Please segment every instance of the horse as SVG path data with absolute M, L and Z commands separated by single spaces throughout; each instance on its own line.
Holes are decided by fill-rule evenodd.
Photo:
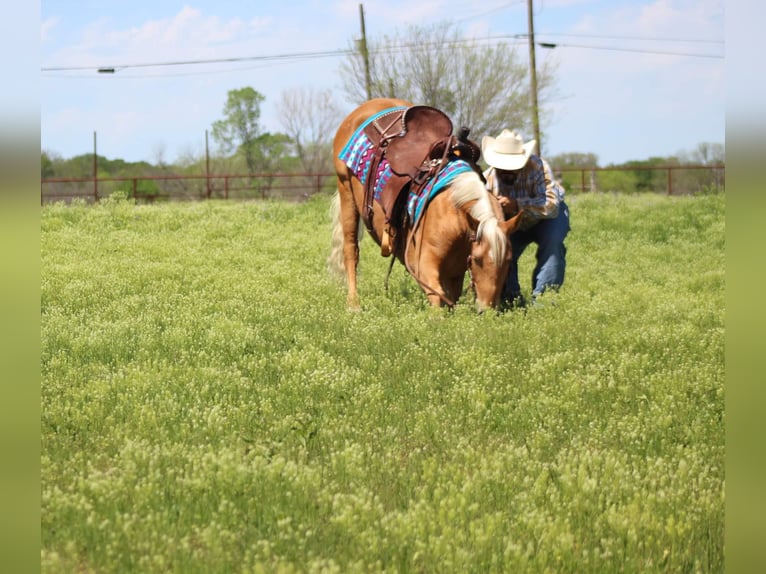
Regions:
M 362 103 L 340 123 L 333 140 L 334 168 L 337 178 L 337 189 L 331 205 L 332 231 L 331 251 L 328 261 L 329 269 L 342 277 L 345 268 L 348 309 L 361 309 L 357 287 L 357 269 L 359 261 L 359 242 L 363 237 L 365 225 L 385 256 L 392 255 L 402 263 L 421 288 L 432 306 L 453 308 L 462 294 L 465 274 L 469 273 L 477 312 L 497 307 L 511 258 L 510 235 L 518 226 L 521 213 L 506 221 L 497 198 L 487 190 L 478 164 L 480 149 L 471 142 L 476 155 L 467 161 L 457 156 L 471 155 L 458 152 L 455 137 L 445 139 L 450 143 L 447 149 L 425 158 L 424 165 L 437 166 L 439 173 L 455 172 L 437 193 L 420 204 L 421 213 L 416 221 L 412 215 L 413 194 L 408 197 L 408 213 L 398 218 L 387 212 L 377 197 L 373 200 L 358 170 L 354 171 L 345 158 L 353 137 L 375 118 L 385 117 L 389 110 L 403 110 L 393 133 L 384 135 L 377 175 L 386 172 L 387 159 L 408 143 L 401 139 L 407 128 L 403 123 L 409 111 L 418 107 L 405 100 L 390 98 L 376 98 Z M 404 183 L 404 191 L 416 186 L 417 174 L 400 177 L 387 171 L 389 176 Z M 433 115 L 425 121 L 429 125 L 440 123 L 439 118 Z M 389 233 L 395 233 L 392 247 L 385 246 Z M 451 132 L 451 121 L 442 133 Z M 375 164 L 367 172 L 371 178 Z M 416 140 L 419 134 L 410 134 Z

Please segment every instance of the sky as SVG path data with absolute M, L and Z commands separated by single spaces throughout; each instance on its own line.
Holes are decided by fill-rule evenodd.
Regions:
M 342 57 L 258 59 L 261 57 L 344 51 L 360 36 L 359 0 L 276 2 L 229 0 L 78 0 L 42 0 L 40 7 L 40 69 L 39 88 L 41 149 L 65 158 L 92 152 L 96 133 L 98 155 L 130 161 L 171 162 L 184 157 L 205 155 L 205 131 L 221 118 L 228 91 L 248 86 L 264 95 L 260 121 L 265 131 L 283 131 L 275 110 L 283 92 L 297 89 L 332 90 L 345 113 L 356 105 L 345 100 L 338 79 Z M 701 142 L 725 144 L 726 111 L 724 54 L 725 44 L 724 0 L 535 0 L 533 13 L 536 42 L 557 44 L 555 48 L 536 47 L 538 70 L 546 63 L 555 64 L 555 95 L 541 120 L 543 154 L 594 153 L 600 166 L 693 152 Z M 524 61 L 528 56 L 527 0 L 467 2 L 460 0 L 367 0 L 363 1 L 367 41 L 411 25 L 450 21 L 467 40 L 510 35 Z M 97 73 L 99 67 L 115 67 L 114 74 Z

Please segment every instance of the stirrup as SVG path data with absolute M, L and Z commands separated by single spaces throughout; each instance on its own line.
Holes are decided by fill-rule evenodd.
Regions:
M 385 227 L 383 231 L 381 241 L 381 254 L 383 257 L 387 257 L 391 254 L 392 250 L 392 238 L 389 227 Z

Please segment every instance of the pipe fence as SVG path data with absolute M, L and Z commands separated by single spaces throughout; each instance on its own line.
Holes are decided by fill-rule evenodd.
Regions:
M 118 193 L 137 202 L 151 203 L 157 201 L 223 199 L 245 200 L 250 199 L 275 199 L 302 201 L 318 193 L 332 193 L 336 186 L 334 173 L 290 173 L 210 174 L 182 175 L 175 174 L 122 176 L 118 177 L 41 178 L 40 204 L 56 201 L 69 202 L 76 199 L 88 202 L 97 202 Z M 718 192 L 725 190 L 725 165 L 691 165 L 616 167 L 568 167 L 554 170 L 556 178 L 560 180 L 568 193 L 620 193 L 649 192 L 679 195 Z

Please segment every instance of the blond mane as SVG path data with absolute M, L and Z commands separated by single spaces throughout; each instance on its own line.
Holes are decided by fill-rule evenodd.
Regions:
M 477 174 L 473 172 L 464 172 L 455 177 L 450 186 L 452 200 L 456 207 L 460 208 L 471 201 L 475 201 L 469 212 L 471 216 L 479 222 L 476 232 L 477 242 L 485 238 L 489 243 L 489 254 L 494 262 L 502 261 L 506 255 L 507 241 L 505 234 L 499 226 L 499 223 L 492 206 L 490 194 L 486 189 Z

